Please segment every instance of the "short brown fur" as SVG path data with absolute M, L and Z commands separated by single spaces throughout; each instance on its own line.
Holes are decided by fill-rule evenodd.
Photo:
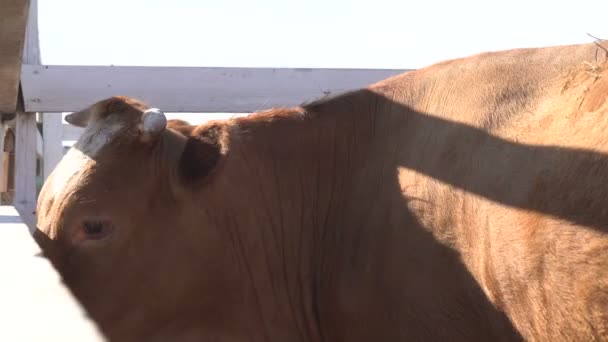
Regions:
M 502 51 L 448 61 L 387 79 L 363 89 L 292 108 L 282 108 L 193 127 L 174 121 L 156 142 L 145 143 L 121 134 L 58 191 L 52 186 L 60 171 L 48 178 L 40 195 L 37 240 L 79 300 L 112 341 L 426 341 L 443 340 L 466 341 L 608 341 L 608 102 L 606 61 L 596 59 L 597 45 L 584 45 Z M 83 223 L 99 217 L 112 221 L 113 229 L 104 240 L 81 240 Z M 116 103 L 104 108 L 109 114 L 129 108 Z

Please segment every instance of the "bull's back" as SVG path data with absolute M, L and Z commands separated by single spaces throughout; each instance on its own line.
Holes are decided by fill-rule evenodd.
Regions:
M 458 252 L 467 268 L 493 305 L 504 311 L 524 337 L 531 340 L 562 339 L 584 340 L 608 338 L 608 274 L 604 271 L 608 265 L 608 210 L 604 207 L 608 194 L 608 72 L 608 65 L 603 58 L 596 59 L 597 46 L 589 45 L 582 47 L 566 47 L 516 51 L 502 54 L 489 54 L 437 65 L 417 74 L 405 75 L 402 83 L 383 84 L 384 89 L 418 86 L 415 96 L 401 98 L 416 120 L 403 120 L 414 127 L 403 127 L 407 143 L 399 168 L 399 180 L 406 196 L 420 200 L 410 202 L 408 208 L 421 224 L 433 234 L 436 240 Z

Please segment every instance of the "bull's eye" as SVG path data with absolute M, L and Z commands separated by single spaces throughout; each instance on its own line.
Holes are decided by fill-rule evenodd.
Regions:
M 88 239 L 100 239 L 106 236 L 109 231 L 108 223 L 103 221 L 95 220 L 85 221 L 82 224 L 82 229 Z

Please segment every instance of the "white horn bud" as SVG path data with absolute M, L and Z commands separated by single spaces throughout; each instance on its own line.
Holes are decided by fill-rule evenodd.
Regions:
M 142 130 L 143 136 L 147 139 L 148 138 L 155 137 L 161 134 L 165 130 L 167 125 L 167 121 L 166 117 L 163 112 L 156 108 L 150 108 L 143 113 L 142 118 Z

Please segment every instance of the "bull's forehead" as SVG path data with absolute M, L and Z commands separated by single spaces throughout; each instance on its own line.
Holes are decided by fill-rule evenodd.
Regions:
M 104 119 L 90 122 L 78 140 L 74 145 L 75 148 L 91 158 L 95 158 L 102 148 L 114 140 L 127 124 L 117 116 L 110 116 Z
M 80 176 L 90 163 L 94 163 L 94 160 L 78 149 L 73 147 L 66 154 L 58 164 L 54 170 L 51 178 L 50 191 L 51 198 L 55 198 L 65 191 L 68 184 L 73 178 Z
M 55 197 L 61 194 L 65 190 L 72 179 L 81 175 L 88 165 L 95 163 L 95 159 L 103 147 L 112 142 L 125 127 L 124 123 L 113 117 L 108 118 L 94 122 L 90 122 L 79 139 L 74 145 L 66 154 L 55 168 L 51 182 L 51 196 Z

